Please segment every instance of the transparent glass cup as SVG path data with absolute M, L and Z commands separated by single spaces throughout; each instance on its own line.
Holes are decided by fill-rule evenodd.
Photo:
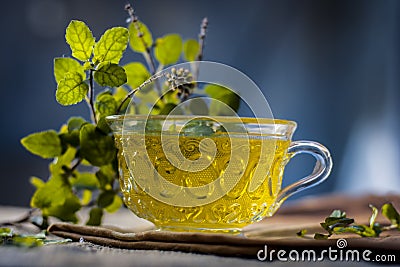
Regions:
M 293 194 L 321 183 L 329 176 L 332 166 L 332 161 L 329 151 L 319 143 L 308 141 L 292 141 L 292 136 L 296 128 L 296 123 L 292 121 L 282 120 L 235 117 L 217 117 L 169 116 L 116 115 L 107 117 L 107 121 L 113 131 L 118 152 L 121 191 L 127 207 L 140 217 L 153 222 L 158 229 L 178 231 L 240 232 L 243 227 L 266 217 L 272 216 L 286 199 Z M 291 158 L 300 153 L 312 154 L 316 161 L 315 166 L 311 174 L 281 189 L 284 168 Z

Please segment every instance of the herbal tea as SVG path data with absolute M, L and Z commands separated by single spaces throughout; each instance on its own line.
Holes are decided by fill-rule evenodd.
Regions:
M 231 229 L 240 228 L 267 215 L 271 215 L 275 210 L 275 201 L 281 187 L 281 182 L 284 166 L 288 160 L 287 150 L 290 140 L 277 140 L 258 138 L 249 138 L 244 145 L 243 137 L 228 137 L 224 135 L 220 136 L 202 137 L 182 136 L 178 137 L 179 146 L 169 146 L 177 136 L 156 136 L 124 135 L 129 141 L 129 147 L 134 150 L 134 154 L 130 158 L 130 171 L 127 166 L 121 145 L 125 140 L 117 140 L 119 151 L 118 158 L 121 172 L 120 183 L 126 205 L 139 216 L 152 222 L 157 226 L 163 228 L 172 228 L 176 230 L 205 229 Z M 189 194 L 186 198 L 192 196 L 194 202 L 208 198 L 220 191 L 225 191 L 219 199 L 203 205 L 185 207 L 167 204 L 153 197 L 154 193 L 148 193 L 151 189 L 162 196 L 178 197 L 176 191 L 205 186 L 204 190 Z M 192 162 L 200 159 L 206 148 L 202 147 L 202 141 L 206 138 L 211 140 L 215 146 L 215 156 L 197 172 L 193 165 L 186 168 L 181 165 L 175 166 L 169 161 L 163 148 L 169 151 L 180 150 L 184 157 Z M 261 171 L 262 177 L 257 177 L 262 183 L 254 190 L 250 190 L 249 184 L 255 175 L 261 175 L 254 170 L 263 163 L 271 167 L 269 172 L 267 168 Z M 225 190 L 227 185 L 227 168 L 229 164 L 234 165 L 229 171 L 240 176 L 237 182 L 230 191 Z M 260 152 L 263 144 L 267 149 L 269 144 L 275 146 L 270 157 L 271 163 L 266 162 L 268 156 Z M 160 182 L 158 176 L 167 181 L 177 186 L 174 190 L 170 190 Z M 147 180 L 147 186 L 141 187 L 137 182 L 142 179 Z M 191 199 L 176 199 L 187 204 Z M 116 139 L 122 139 L 122 135 L 116 135 Z M 141 146 L 140 142 L 144 142 L 145 146 Z M 142 147 L 142 150 L 134 149 Z
M 160 229 L 176 231 L 207 231 L 231 233 L 240 232 L 244 226 L 273 215 L 283 202 L 293 194 L 321 183 L 329 176 L 332 166 L 332 161 L 329 151 L 319 143 L 308 141 L 292 141 L 292 136 L 296 128 L 296 123 L 292 121 L 266 119 L 231 117 L 202 117 L 171 115 L 167 116 L 115 115 L 106 118 L 113 131 L 118 152 L 120 185 L 125 204 L 138 216 L 152 222 Z M 311 154 L 316 160 L 315 166 L 311 174 L 281 189 L 283 170 L 290 159 L 301 153 Z

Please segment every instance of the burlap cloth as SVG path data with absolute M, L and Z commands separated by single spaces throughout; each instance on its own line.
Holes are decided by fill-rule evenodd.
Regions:
M 366 196 L 360 197 L 338 196 L 331 196 L 315 198 L 293 202 L 297 204 L 286 205 L 274 216 L 245 228 L 243 235 L 184 232 L 171 232 L 151 230 L 142 231 L 143 229 L 132 227 L 127 228 L 117 224 L 100 227 L 96 227 L 63 223 L 53 223 L 48 230 L 52 234 L 75 241 L 88 242 L 99 245 L 118 248 L 181 251 L 186 252 L 212 254 L 217 255 L 256 258 L 260 250 L 276 251 L 283 250 L 288 251 L 295 250 L 300 253 L 304 250 L 313 250 L 317 252 L 328 248 L 348 250 L 370 250 L 374 254 L 381 253 L 398 255 L 396 259 L 400 260 L 400 231 L 393 231 L 382 233 L 380 238 L 363 238 L 353 235 L 343 235 L 333 236 L 328 240 L 314 240 L 310 235 L 302 238 L 296 236 L 296 232 L 302 229 L 307 229 L 310 234 L 323 231 L 319 224 L 335 209 L 341 209 L 347 212 L 348 217 L 355 218 L 357 223 L 367 223 L 371 214 L 369 203 L 379 207 L 384 203 L 391 202 L 399 209 L 400 205 L 400 195 L 389 195 L 385 196 Z M 336 242 L 340 238 L 344 238 L 348 244 L 339 248 Z M 384 224 L 389 223 L 380 215 L 377 221 Z M 274 259 L 277 253 L 273 253 L 272 257 L 266 259 Z

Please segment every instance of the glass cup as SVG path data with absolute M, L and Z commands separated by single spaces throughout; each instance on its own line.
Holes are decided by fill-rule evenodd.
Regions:
M 292 136 L 296 128 L 296 122 L 284 120 L 235 117 L 215 117 L 173 116 L 116 115 L 107 117 L 107 121 L 113 131 L 118 152 L 121 191 L 127 207 L 140 217 L 154 223 L 159 229 L 175 231 L 206 231 L 238 233 L 244 226 L 273 215 L 284 201 L 293 194 L 321 183 L 329 176 L 332 166 L 332 161 L 329 151 L 319 143 L 308 141 L 292 141 Z M 317 162 L 311 174 L 281 189 L 284 168 L 291 158 L 300 153 L 312 154 Z

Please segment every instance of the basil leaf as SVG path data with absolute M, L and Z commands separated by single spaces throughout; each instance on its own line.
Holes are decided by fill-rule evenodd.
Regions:
M 88 60 L 91 56 L 93 51 L 93 47 L 95 43 L 95 39 L 92 34 L 88 26 L 82 21 L 72 20 L 68 26 L 66 30 L 66 36 L 65 34 L 66 41 L 69 45 L 72 51 L 72 55 L 79 60 L 84 61 Z

